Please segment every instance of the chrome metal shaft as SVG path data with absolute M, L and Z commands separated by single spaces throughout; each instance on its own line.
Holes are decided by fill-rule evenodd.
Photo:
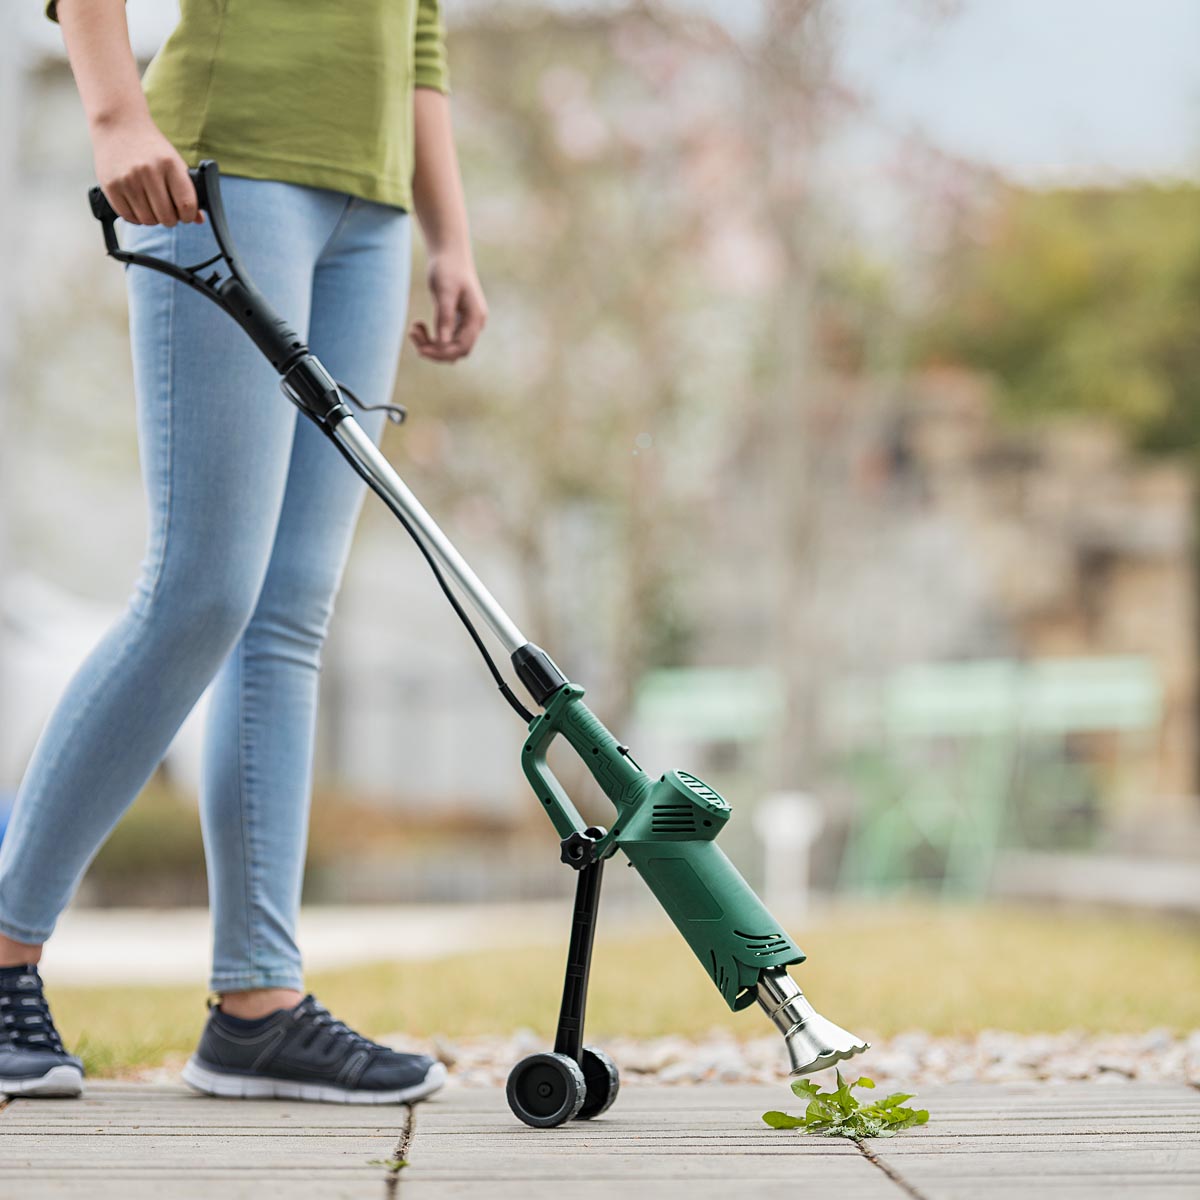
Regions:
M 404 482 L 380 450 L 353 417 L 345 417 L 332 431 L 333 436 L 362 466 L 375 486 L 393 500 L 409 521 L 425 545 L 487 623 L 510 654 L 529 642 Z

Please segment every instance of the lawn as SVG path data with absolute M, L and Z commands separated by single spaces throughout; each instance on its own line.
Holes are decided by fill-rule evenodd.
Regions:
M 1192 920 L 984 906 L 953 908 L 898 903 L 884 907 L 842 908 L 792 926 L 810 959 L 794 973 L 819 1010 L 865 1037 L 887 1036 L 910 1028 L 960 1036 L 998 1027 L 1019 1032 L 1121 1032 L 1163 1027 L 1179 1032 L 1200 1028 L 1200 924 Z M 406 1033 L 455 1037 L 509 1033 L 523 1026 L 550 1035 L 561 988 L 562 949 L 531 948 L 515 951 L 485 951 L 424 963 L 387 963 L 312 977 L 310 987 L 337 1015 L 369 1034 Z M 598 941 L 590 994 L 589 1029 L 593 1035 L 700 1035 L 722 1026 L 748 1037 L 768 1033 L 771 1027 L 757 1011 L 730 1013 L 680 937 L 668 926 L 660 933 Z M 81 1051 L 91 1073 L 103 1075 L 181 1059 L 193 1048 L 204 1014 L 203 988 L 49 988 L 49 994 L 65 1038 Z

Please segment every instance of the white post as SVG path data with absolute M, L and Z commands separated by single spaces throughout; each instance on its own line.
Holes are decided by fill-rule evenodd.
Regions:
M 764 898 L 769 908 L 789 919 L 805 911 L 809 901 L 810 861 L 811 849 L 824 824 L 820 805 L 812 796 L 799 792 L 777 792 L 767 796 L 754 808 L 753 819 L 755 830 L 764 845 Z

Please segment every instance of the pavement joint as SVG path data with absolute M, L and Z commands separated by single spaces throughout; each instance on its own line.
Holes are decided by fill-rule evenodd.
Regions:
M 393 1152 L 393 1165 L 389 1168 L 385 1183 L 385 1200 L 393 1200 L 397 1197 L 401 1180 L 401 1172 L 410 1165 L 412 1148 L 416 1132 L 416 1104 L 404 1104 L 405 1112 L 400 1135 Z
M 852 1139 L 863 1157 L 874 1167 L 880 1171 L 913 1200 L 927 1200 L 926 1196 L 906 1180 L 894 1169 L 883 1161 L 869 1148 L 863 1139 Z

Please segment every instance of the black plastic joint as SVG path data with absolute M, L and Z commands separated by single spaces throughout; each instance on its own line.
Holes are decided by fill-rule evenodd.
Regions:
M 583 831 L 574 831 L 560 842 L 560 857 L 562 862 L 576 870 L 581 870 L 597 861 L 596 845 L 606 834 L 604 827 L 590 827 Z
M 285 394 L 301 409 L 322 424 L 334 427 L 346 416 L 353 415 L 344 403 L 338 386 L 317 358 L 305 350 L 301 357 L 281 375 Z
M 517 676 L 536 703 L 542 706 L 569 681 L 545 651 L 529 642 L 512 653 L 511 661 Z

